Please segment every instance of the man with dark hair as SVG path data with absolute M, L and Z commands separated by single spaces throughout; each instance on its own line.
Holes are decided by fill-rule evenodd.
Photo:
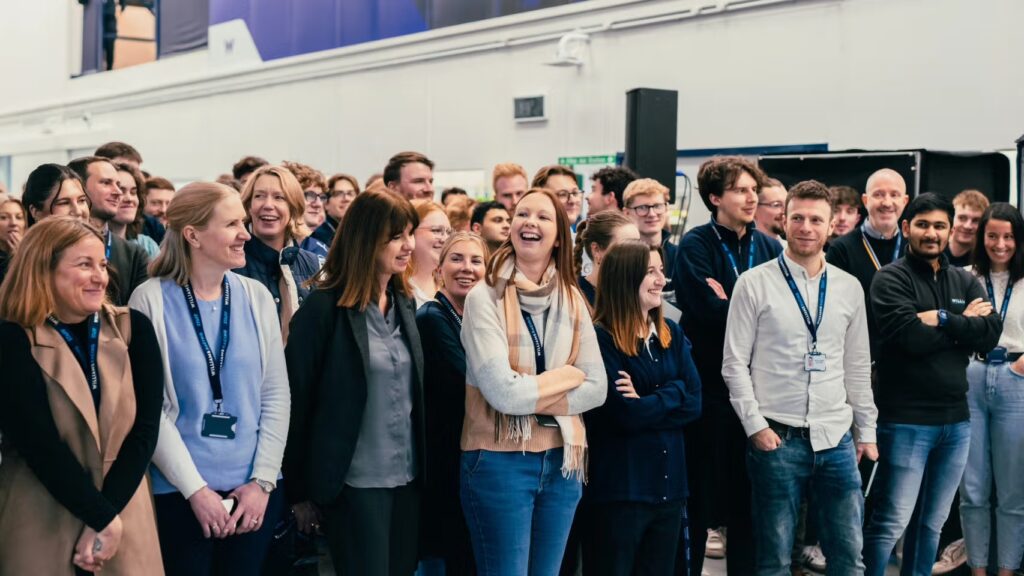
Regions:
M 93 224 L 100 228 L 105 237 L 106 249 L 106 256 L 111 273 L 107 291 L 109 299 L 117 306 L 125 306 L 134 289 L 147 279 L 148 258 L 145 250 L 136 244 L 128 242 L 110 231 L 108 224 L 116 215 L 119 207 L 122 193 L 117 184 L 117 171 L 108 159 L 95 156 L 74 159 L 67 166 L 77 174 L 84 184 L 84 190 L 91 203 L 91 219 Z
M 563 165 L 549 165 L 541 168 L 535 175 L 531 184 L 531 188 L 545 188 L 552 191 L 565 208 L 571 226 L 574 233 L 576 224 L 580 216 L 582 203 L 582 193 L 579 189 L 576 172 L 571 168 Z
M 261 157 L 251 156 L 245 156 L 233 165 L 232 172 L 234 179 L 239 181 L 242 187 L 247 183 L 248 177 L 259 168 L 270 163 Z
M 950 264 L 944 254 L 954 215 L 953 204 L 937 194 L 927 193 L 914 198 L 905 211 L 901 229 L 908 242 L 906 255 L 878 271 L 872 282 L 870 296 L 879 342 L 874 355 L 878 372 L 874 398 L 879 410 L 878 439 L 880 457 L 873 491 L 877 501 L 864 528 L 864 558 L 867 576 L 882 576 L 897 540 L 904 537 L 904 573 L 931 574 L 941 531 L 965 468 L 969 449 L 970 431 L 966 371 L 971 354 L 987 355 L 997 345 L 1002 327 L 1000 315 L 994 314 L 984 288 L 971 273 Z
M 98 157 L 109 159 L 113 165 L 121 164 L 125 164 L 129 165 L 135 169 L 139 170 L 143 160 L 140 154 L 135 148 L 128 144 L 123 142 L 114 141 L 103 144 L 95 150 L 94 155 Z
M 114 141 L 103 144 L 95 150 L 95 156 L 108 159 L 115 166 L 125 164 L 136 170 L 141 170 L 140 166 L 143 161 L 139 152 L 132 146 L 124 142 Z M 142 233 L 148 236 L 158 243 L 162 242 L 165 232 L 164 223 L 144 212 Z
M 751 479 L 757 574 L 790 574 L 792 552 L 802 499 L 809 496 L 821 521 L 822 542 L 830 574 L 862 574 L 863 497 L 857 464 L 862 454 L 876 460 L 875 428 L 877 415 L 870 383 L 870 356 L 864 299 L 860 285 L 853 276 L 825 263 L 823 248 L 830 235 L 833 221 L 832 201 L 826 186 L 814 180 L 797 183 L 789 192 L 784 206 L 787 247 L 781 256 L 746 273 L 737 281 L 728 315 L 722 371 L 730 392 L 731 403 L 751 441 L 746 460 Z
M 167 179 L 160 177 L 152 177 L 146 180 L 146 204 L 143 208 L 146 214 L 159 220 L 162 225 L 166 226 L 167 222 L 166 217 L 166 211 L 175 193 L 174 185 Z
M 757 206 L 759 188 L 765 177 L 757 165 L 743 157 L 715 157 L 701 165 L 698 175 L 699 192 L 704 203 L 712 213 L 712 222 L 695 228 L 683 237 L 677 251 L 674 281 L 678 304 L 683 311 L 682 324 L 693 345 L 693 356 L 702 380 L 703 417 L 687 428 L 687 461 L 707 463 L 688 468 L 691 502 L 698 503 L 690 508 L 691 574 L 701 574 L 708 528 L 728 525 L 727 567 L 730 575 L 748 576 L 754 572 L 750 495 L 751 491 L 745 463 L 747 436 L 729 401 L 729 393 L 722 376 L 722 355 L 727 315 L 734 286 L 740 275 L 755 266 L 775 259 L 783 250 L 779 243 L 756 230 L 753 221 Z
M 857 227 L 860 222 L 861 216 L 860 209 L 862 205 L 860 195 L 857 190 L 849 186 L 834 186 L 829 188 L 835 208 L 835 216 L 833 232 L 830 240 L 834 240 L 850 232 Z
M 623 192 L 630 183 L 638 178 L 638 175 L 626 167 L 617 166 L 603 168 L 592 174 L 592 189 L 588 197 L 588 215 L 611 209 L 620 210 L 624 207 Z
M 422 153 L 408 151 L 396 154 L 390 158 L 383 172 L 383 183 L 391 192 L 402 196 L 409 200 L 424 199 L 432 200 L 434 198 L 433 175 L 434 163 Z
M 492 253 L 509 237 L 511 220 L 509 213 L 502 203 L 495 201 L 479 203 L 473 210 L 470 222 L 470 230 L 478 234 L 484 239 Z
M 441 195 L 441 202 L 444 207 L 447 208 L 450 202 L 460 197 L 468 198 L 468 193 L 464 189 L 457 187 L 451 187 L 444 190 Z

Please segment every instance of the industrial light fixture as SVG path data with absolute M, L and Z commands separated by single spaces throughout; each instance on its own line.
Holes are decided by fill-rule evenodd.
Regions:
M 578 67 L 583 66 L 586 47 L 590 40 L 590 35 L 578 29 L 565 34 L 559 39 L 554 60 L 545 63 L 545 65 L 560 67 L 566 67 L 571 66 Z

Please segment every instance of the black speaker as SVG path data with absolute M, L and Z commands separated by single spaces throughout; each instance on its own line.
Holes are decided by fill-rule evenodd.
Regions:
M 627 92 L 626 139 L 624 159 L 623 163 L 642 177 L 653 178 L 667 187 L 670 192 L 670 202 L 675 202 L 678 100 L 678 91 L 643 88 L 637 88 Z

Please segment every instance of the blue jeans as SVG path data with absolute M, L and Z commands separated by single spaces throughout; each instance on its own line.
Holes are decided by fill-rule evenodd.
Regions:
M 956 490 L 964 473 L 970 441 L 970 422 L 964 422 L 946 425 L 919 425 L 888 423 L 878 423 L 879 462 L 872 494 L 876 503 L 864 531 L 864 562 L 868 576 L 884 576 L 886 565 L 898 539 L 904 534 L 902 576 L 930 576 L 936 556 L 941 529 L 948 516 Z
M 820 541 L 827 561 L 827 575 L 861 574 L 864 569 L 861 559 L 862 541 L 863 497 L 860 491 L 861 481 L 856 459 L 856 451 L 851 433 L 847 432 L 836 447 L 816 452 L 812 449 L 810 441 L 795 434 L 780 434 L 783 443 L 774 450 L 766 452 L 757 449 L 749 442 L 747 450 L 747 467 L 751 482 L 755 548 L 756 576 L 789 576 L 794 537 L 802 500 L 808 494 L 811 500 L 809 508 L 818 514 Z
M 480 576 L 549 576 L 558 574 L 575 511 L 582 494 L 582 484 L 578 480 L 564 478 L 561 472 L 563 450 L 559 448 L 538 453 L 524 452 L 501 452 L 482 450 L 464 452 L 461 457 L 461 500 Z
M 996 501 L 997 568 L 1017 569 L 1024 554 L 1024 376 L 1010 370 L 1009 364 L 989 365 L 974 360 L 967 369 L 969 383 L 968 402 L 971 414 L 971 441 L 967 464 L 960 490 L 961 498 L 960 511 L 969 565 L 980 568 L 990 566 L 991 514 L 994 482 Z

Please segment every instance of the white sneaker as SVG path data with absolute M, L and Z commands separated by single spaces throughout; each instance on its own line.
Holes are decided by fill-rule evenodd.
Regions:
M 961 538 L 949 544 L 942 552 L 938 561 L 934 563 L 932 571 L 933 576 L 950 574 L 955 570 L 966 563 L 967 559 L 966 550 L 964 539 Z
M 800 563 L 806 568 L 815 572 L 821 573 L 825 573 L 827 565 L 825 557 L 819 545 L 813 546 L 804 546 L 801 551 L 800 556 Z
M 705 557 L 715 559 L 725 558 L 726 554 L 726 529 L 722 528 L 717 530 L 709 529 L 708 534 L 705 551 Z

